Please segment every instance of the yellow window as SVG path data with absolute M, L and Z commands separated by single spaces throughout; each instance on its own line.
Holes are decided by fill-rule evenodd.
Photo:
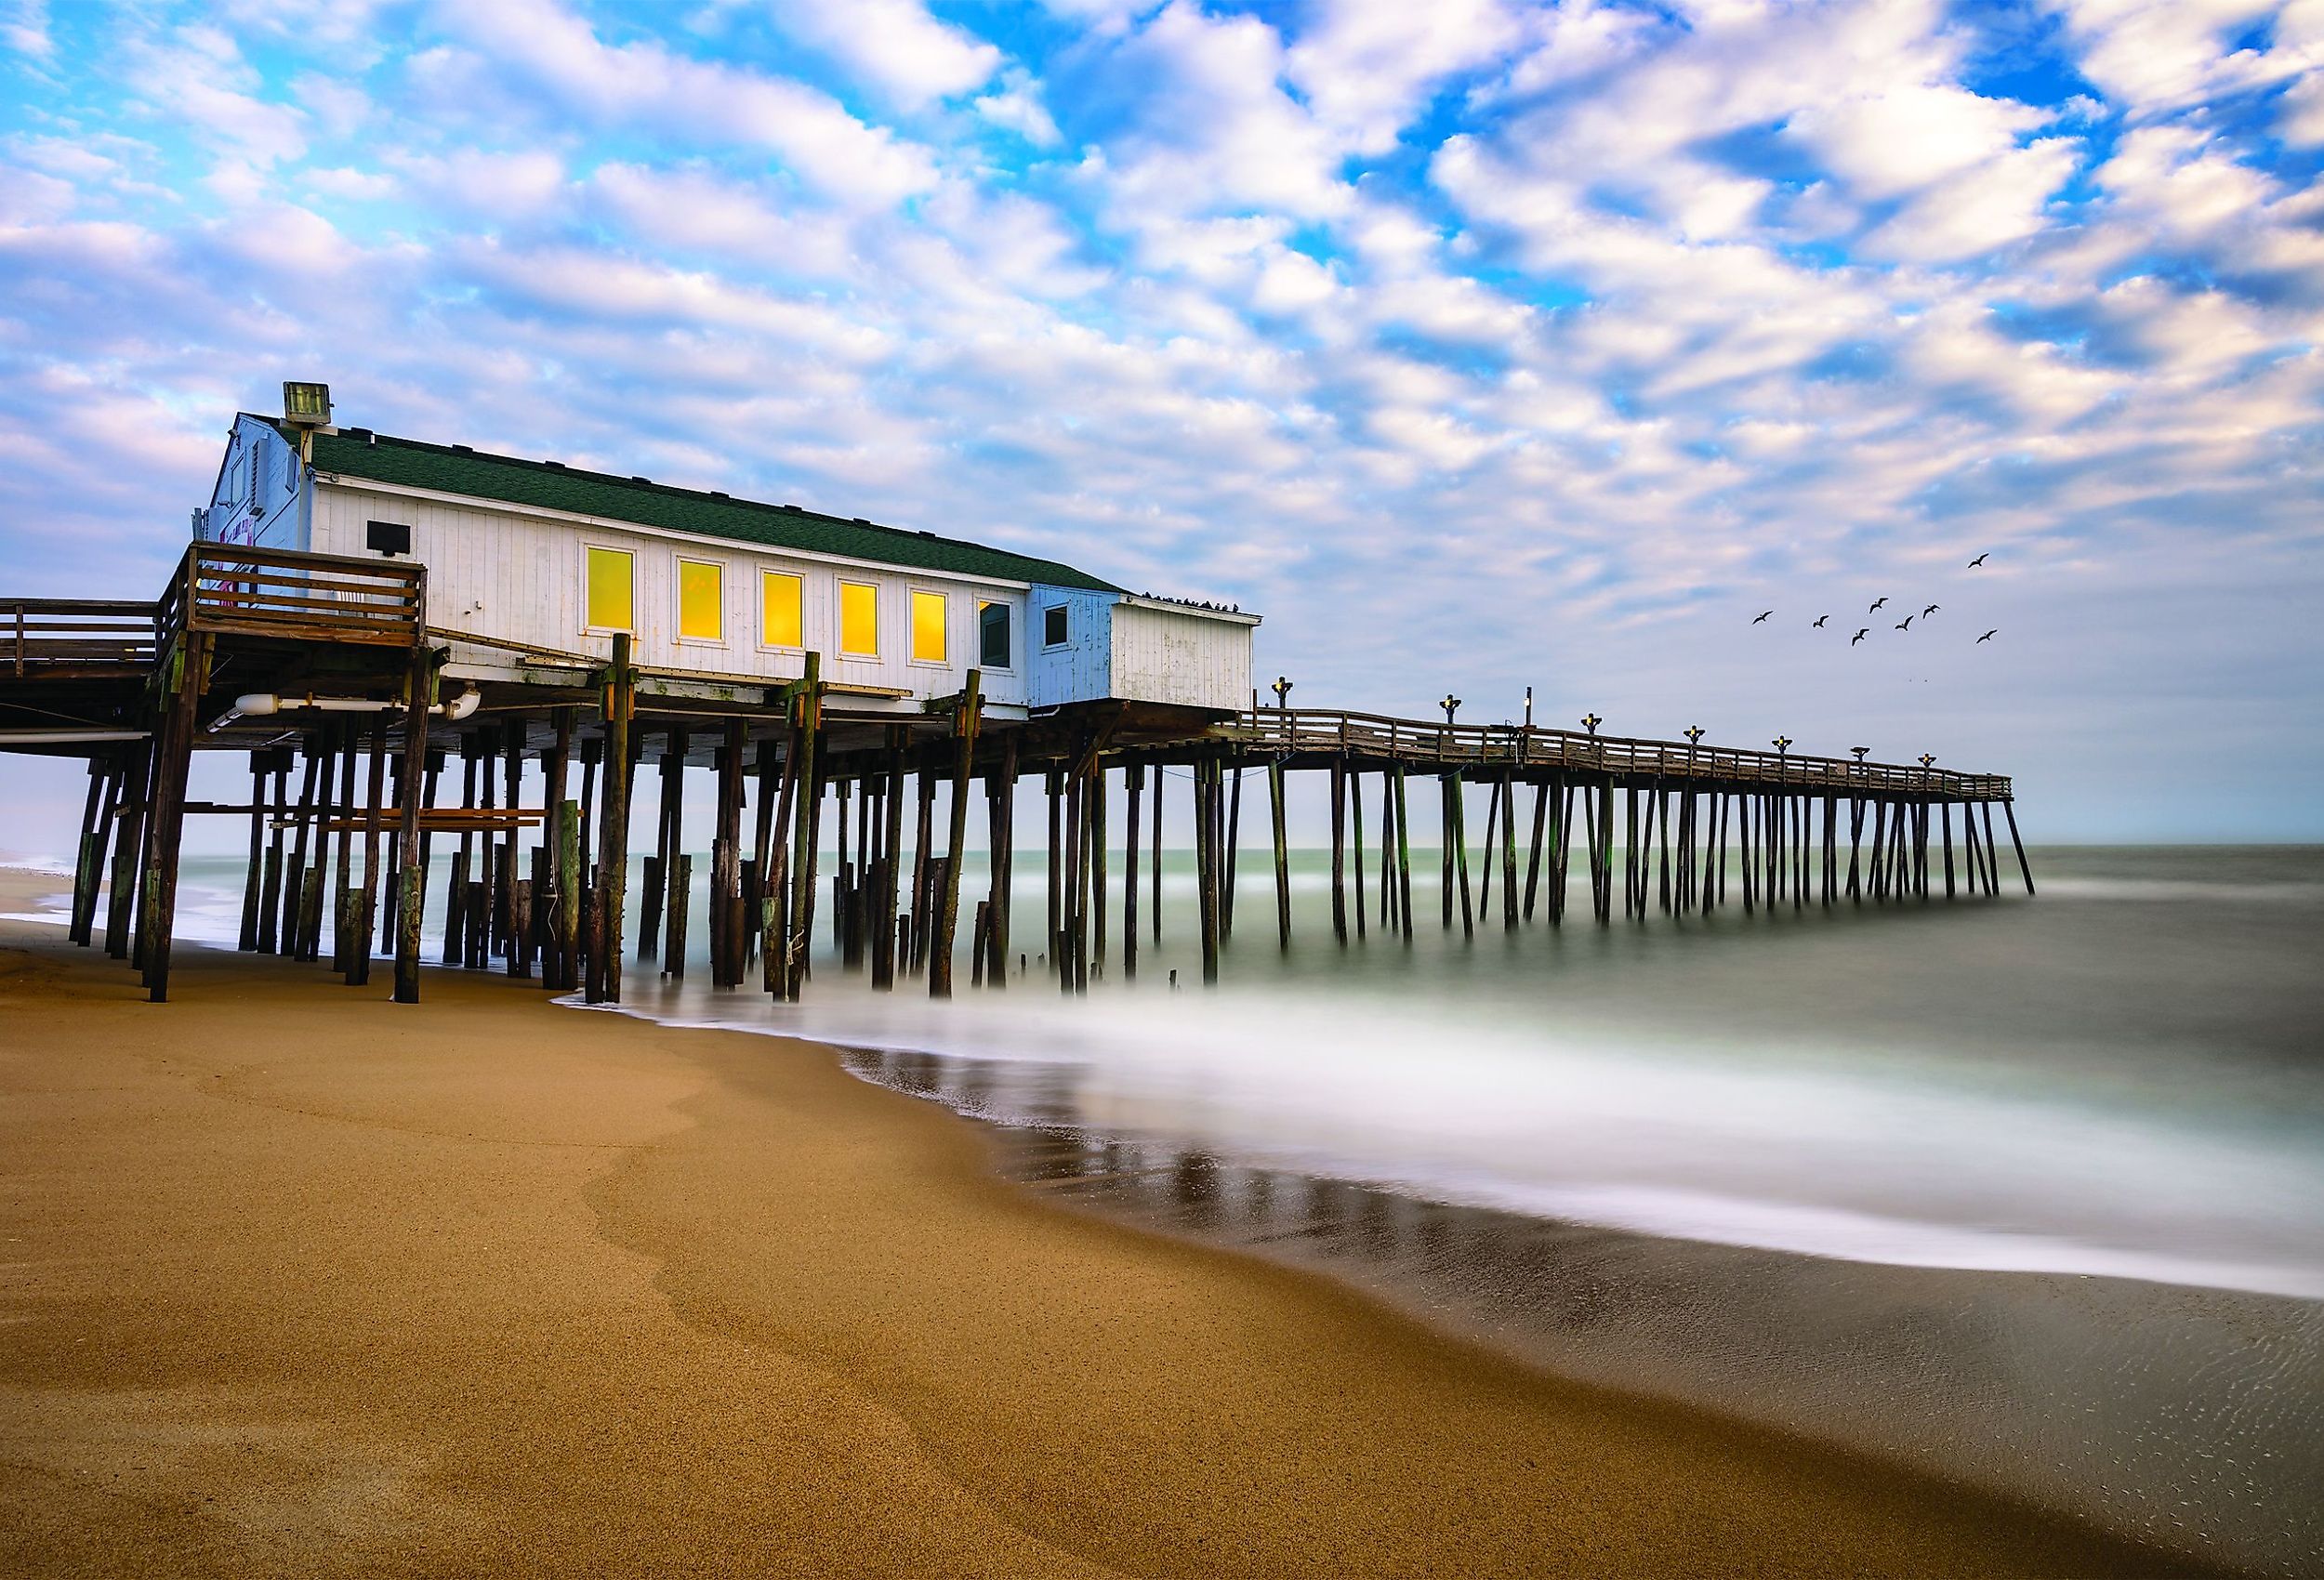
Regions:
M 912 618 L 912 655 L 915 661 L 932 663 L 946 662 L 946 596 L 941 593 L 916 591 L 911 594 Z
M 629 551 L 591 546 L 586 548 L 586 624 L 589 628 L 626 631 L 634 631 L 633 556 Z
M 722 567 L 717 564 L 680 559 L 678 562 L 679 635 L 683 639 L 723 640 Z
M 843 656 L 878 657 L 878 597 L 876 586 L 841 580 L 838 585 L 840 610 L 840 652 Z
M 794 573 L 761 572 L 763 645 L 798 648 L 803 646 L 803 598 L 801 578 Z

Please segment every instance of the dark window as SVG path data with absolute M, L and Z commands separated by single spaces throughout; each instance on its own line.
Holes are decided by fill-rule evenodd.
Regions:
M 1011 662 L 1010 608 L 1005 602 L 983 602 L 979 610 L 980 634 L 980 664 L 986 668 L 1007 669 Z
M 1052 647 L 1065 644 L 1069 639 L 1068 618 L 1068 606 L 1059 605 L 1047 608 L 1044 612 L 1044 645 Z
M 366 524 L 366 545 L 369 549 L 386 555 L 410 554 L 412 528 L 407 524 L 371 520 Z

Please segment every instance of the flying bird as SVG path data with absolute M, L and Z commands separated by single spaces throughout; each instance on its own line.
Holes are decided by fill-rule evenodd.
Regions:
M 1978 568 L 1983 566 L 1989 555 L 1989 551 L 1981 554 L 1970 562 L 1968 568 Z
M 1851 639 L 1852 646 L 1862 640 L 1868 633 L 1868 627 L 1865 628 L 1860 628 Z
M 1938 612 L 1941 606 L 1934 604 L 1925 607 L 1921 612 L 1922 618 Z
M 1763 622 L 1771 616 L 1774 611 L 1770 610 L 1757 616 L 1751 623 L 1755 625 Z
M 1876 600 L 1873 604 L 1868 607 L 1868 612 L 1877 612 L 1886 603 L 1887 599 L 1884 596 Z
M 1908 631 L 1914 616 L 1908 615 L 1904 621 L 1897 624 L 1894 628 L 1902 631 Z
M 1829 619 L 1829 614 L 1817 617 L 1812 624 L 1812 628 L 1821 628 Z
M 1976 643 L 1982 643 L 1989 639 L 1998 633 L 1998 627 L 1994 630 L 1990 630 L 1976 639 Z

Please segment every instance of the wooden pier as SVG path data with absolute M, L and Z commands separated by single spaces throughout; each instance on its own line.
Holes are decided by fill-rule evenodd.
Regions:
M 1190 816 L 1202 976 L 1214 982 L 1234 922 L 1245 776 L 1264 773 L 1278 943 L 1291 943 L 1286 781 L 1295 772 L 1324 776 L 1331 810 L 1331 921 L 1335 940 L 1415 937 L 1409 804 L 1434 779 L 1441 823 L 1439 927 L 1584 923 L 1999 895 L 1998 806 L 2027 893 L 2034 892 L 2007 777 L 1506 725 L 1464 725 L 1288 707 L 1216 710 L 1107 700 L 988 718 L 975 669 L 959 692 L 901 712 L 895 691 L 825 681 L 818 652 L 785 680 L 640 666 L 619 634 L 608 656 L 477 637 L 434 618 L 420 565 L 196 542 L 155 602 L 0 599 L 0 749 L 79 757 L 89 765 L 70 924 L 73 940 L 134 964 L 154 1001 L 166 999 L 183 821 L 198 814 L 246 820 L 249 859 L 240 946 L 320 962 L 361 985 L 376 952 L 392 955 L 394 998 L 418 998 L 424 910 L 442 906 L 444 964 L 500 969 L 598 1001 L 621 999 L 626 969 L 683 973 L 695 881 L 707 883 L 711 982 L 798 1000 L 808 984 L 819 902 L 839 968 L 948 996 L 965 946 L 971 987 L 1024 981 L 1032 956 L 1057 988 L 1078 993 L 1111 966 L 1134 978 L 1142 937 L 1161 937 L 1164 819 Z M 1048 800 L 1049 865 L 1044 914 L 1020 921 L 1010 884 L 1018 789 L 1033 779 Z M 190 804 L 186 778 L 196 749 L 247 754 L 248 800 Z M 684 772 L 716 776 L 707 873 L 686 854 Z M 990 860 L 983 891 L 962 894 L 971 809 L 982 792 Z M 655 834 L 628 891 L 632 796 L 654 797 Z M 1107 807 L 1117 783 L 1126 815 L 1116 883 Z M 427 882 L 437 842 L 456 843 L 439 894 Z M 1483 841 L 1469 837 L 1471 786 L 1485 789 Z M 1165 808 L 1170 783 L 1189 784 L 1183 810 Z

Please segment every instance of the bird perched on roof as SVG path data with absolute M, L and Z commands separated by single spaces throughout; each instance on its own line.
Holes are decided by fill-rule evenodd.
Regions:
M 1812 624 L 1812 628 L 1821 628 L 1829 619 L 1829 614 L 1818 616 Z
M 1998 629 L 1988 631 L 1976 639 L 1976 643 L 1972 645 L 1981 644 L 1998 634 Z
M 1851 639 L 1852 646 L 1865 639 L 1868 634 L 1868 626 L 1858 630 Z
M 1982 553 L 1969 563 L 1968 568 L 1978 568 L 1983 566 L 1989 555 L 1989 550 L 1985 553 Z
M 1941 606 L 1934 603 L 1924 608 L 1921 612 L 1922 618 L 1939 611 Z
M 1757 616 L 1751 623 L 1755 625 L 1763 622 L 1771 616 L 1774 611 L 1770 610 Z
M 1897 624 L 1894 628 L 1902 631 L 1908 631 L 1915 616 L 1908 615 L 1905 620 Z
M 1877 612 L 1887 602 L 1887 599 L 1883 596 L 1873 602 L 1868 609 L 1868 612 Z

